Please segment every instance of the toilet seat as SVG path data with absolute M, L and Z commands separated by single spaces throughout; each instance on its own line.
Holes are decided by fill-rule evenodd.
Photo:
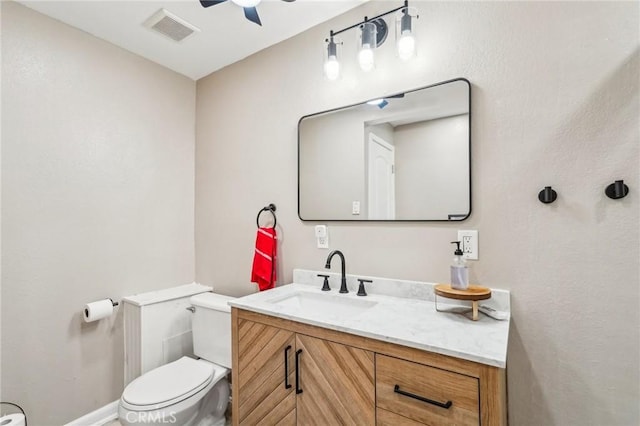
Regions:
M 219 376 L 227 370 L 206 361 L 193 359 L 188 357 L 183 357 L 178 360 L 160 367 L 148 372 L 131 382 L 124 390 L 121 401 L 124 407 L 130 410 L 143 411 L 159 409 L 176 404 L 196 394 L 205 388 L 211 383 L 215 376 Z

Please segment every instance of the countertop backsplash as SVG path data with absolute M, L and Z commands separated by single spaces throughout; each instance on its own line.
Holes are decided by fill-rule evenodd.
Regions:
M 434 288 L 438 283 L 404 280 L 358 275 L 346 274 L 348 291 L 357 292 L 359 283 L 356 279 L 367 279 L 373 282 L 365 284 L 367 293 L 435 302 L 435 296 Z M 320 274 L 329 275 L 329 282 L 332 290 L 337 292 L 340 286 L 341 274 L 323 270 L 293 269 L 293 283 L 322 287 L 323 278 L 316 276 Z M 498 311 L 510 313 L 510 295 L 509 291 L 491 288 L 491 285 L 483 285 L 492 289 L 492 297 L 479 303 L 488 306 Z M 470 306 L 470 302 L 448 299 L 438 296 L 438 304 L 443 304 L 459 306 Z

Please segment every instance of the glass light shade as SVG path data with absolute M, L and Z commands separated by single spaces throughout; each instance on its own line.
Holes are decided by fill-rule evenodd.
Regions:
M 335 42 L 332 35 L 329 39 L 325 40 L 326 44 L 326 47 L 324 59 L 324 65 L 323 67 L 325 76 L 328 80 L 333 81 L 339 78 L 341 66 L 339 60 L 338 61 L 339 56 L 338 47 L 341 44 Z
M 230 0 L 234 3 L 242 7 L 254 7 L 258 5 L 261 1 L 262 0 Z
M 407 61 L 416 55 L 416 38 L 414 26 L 414 22 L 418 17 L 417 12 L 415 8 L 402 8 L 396 16 L 396 46 L 398 55 L 402 61 Z
M 333 81 L 339 78 L 340 72 L 340 64 L 336 56 L 331 56 L 326 59 L 324 66 L 324 73 L 327 79 Z
M 374 69 L 375 65 L 375 56 L 373 51 L 374 50 L 367 46 L 363 46 L 358 53 L 358 59 L 360 66 L 363 71 L 368 72 Z
M 398 55 L 401 60 L 405 61 L 411 59 L 415 54 L 415 50 L 416 44 L 414 35 L 410 31 L 405 34 L 401 35 L 397 42 L 397 49 Z
M 373 70 L 375 66 L 375 57 L 374 50 L 377 46 L 377 28 L 375 24 L 370 22 L 366 22 L 361 25 L 360 40 L 360 48 L 358 52 L 358 61 L 362 70 L 366 72 Z

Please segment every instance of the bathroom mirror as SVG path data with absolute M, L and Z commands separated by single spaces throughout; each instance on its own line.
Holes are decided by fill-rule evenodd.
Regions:
M 458 221 L 466 219 L 471 211 L 471 174 L 470 155 L 471 93 L 469 80 L 460 78 L 405 92 L 389 95 L 358 104 L 305 116 L 300 119 L 298 126 L 298 214 L 301 220 L 310 221 Z

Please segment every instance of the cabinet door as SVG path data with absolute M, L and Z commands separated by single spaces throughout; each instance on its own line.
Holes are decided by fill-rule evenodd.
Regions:
M 297 425 L 375 425 L 375 417 L 374 353 L 368 351 L 299 334 L 296 337 L 296 351 L 299 386 L 297 390 Z
M 237 335 L 238 365 L 238 382 L 234 387 L 237 391 L 238 404 L 237 421 L 239 425 L 294 425 L 296 417 L 296 401 L 293 384 L 295 342 L 294 333 L 289 331 L 247 320 L 239 319 Z M 287 365 L 288 371 L 284 370 Z

